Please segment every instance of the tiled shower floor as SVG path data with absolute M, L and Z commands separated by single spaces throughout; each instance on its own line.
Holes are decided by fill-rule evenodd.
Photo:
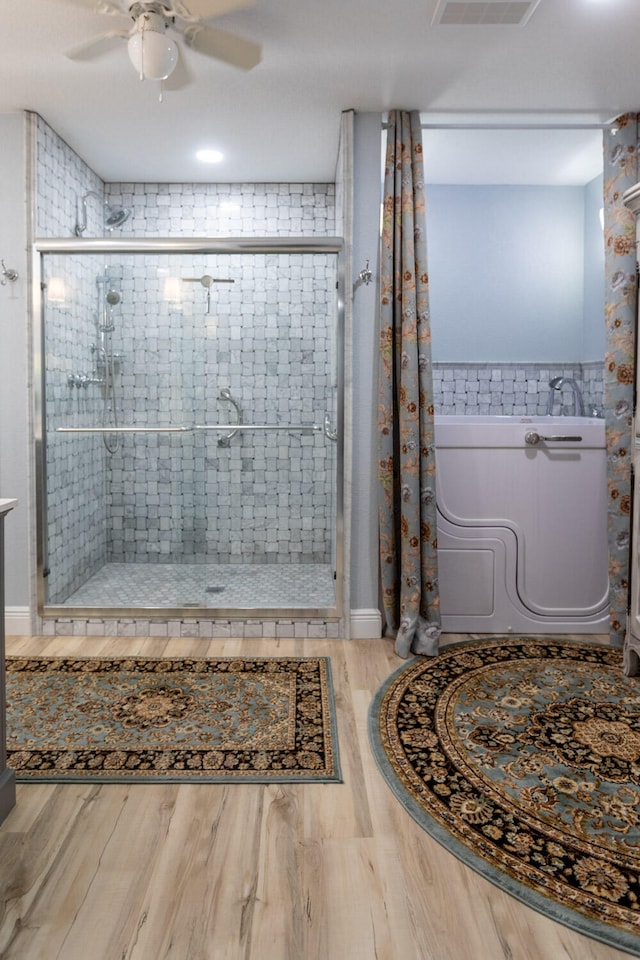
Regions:
M 151 607 L 193 607 L 237 609 L 332 607 L 335 602 L 335 585 L 332 566 L 328 564 L 150 564 L 108 563 L 63 602 L 66 607 L 124 607 L 128 608 Z

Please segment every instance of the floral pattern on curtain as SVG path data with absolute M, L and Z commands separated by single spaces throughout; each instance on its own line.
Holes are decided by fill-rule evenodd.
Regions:
M 395 636 L 395 653 L 404 658 L 413 654 L 436 655 L 441 630 L 437 573 L 437 535 L 433 401 L 422 142 L 419 112 L 391 111 L 388 122 L 380 267 L 380 364 L 378 430 L 379 436 L 379 519 L 381 584 L 386 636 Z
M 630 556 L 632 429 L 636 314 L 637 298 L 634 214 L 623 204 L 623 193 L 638 181 L 638 114 L 626 114 L 604 133 L 605 319 L 606 331 L 605 375 L 604 379 L 607 447 L 608 519 L 610 603 L 610 639 L 613 645 L 622 645 L 626 629 Z

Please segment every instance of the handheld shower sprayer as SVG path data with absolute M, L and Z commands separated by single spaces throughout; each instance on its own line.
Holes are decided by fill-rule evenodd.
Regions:
M 101 328 L 103 332 L 112 332 L 115 328 L 113 322 L 113 309 L 121 300 L 121 294 L 116 290 L 110 287 L 105 296 L 105 300 L 109 310 L 104 310 L 103 321 Z

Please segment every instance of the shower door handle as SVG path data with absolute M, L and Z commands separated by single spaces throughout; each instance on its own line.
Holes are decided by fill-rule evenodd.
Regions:
M 530 431 L 525 434 L 525 442 L 530 445 L 535 445 L 542 441 L 561 442 L 581 442 L 583 438 L 580 436 L 543 436 L 534 431 Z
M 337 429 L 332 429 L 331 424 L 331 420 L 330 415 L 326 412 L 324 419 L 324 423 L 323 427 L 325 436 L 330 440 L 336 442 L 338 437 L 338 433 Z

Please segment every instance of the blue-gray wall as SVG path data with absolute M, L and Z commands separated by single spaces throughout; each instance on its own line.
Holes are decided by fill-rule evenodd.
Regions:
M 463 185 L 427 185 L 427 230 L 434 361 L 512 362 L 517 361 L 580 362 L 604 357 L 603 288 L 598 292 L 596 273 L 602 285 L 604 253 L 602 235 L 597 216 L 597 195 L 602 196 L 600 177 L 587 187 Z
M 585 188 L 585 215 L 584 288 L 583 308 L 584 312 L 584 338 L 582 359 L 587 361 L 604 360 L 605 351 L 606 329 L 604 319 L 605 286 L 604 279 L 604 250 L 603 233 L 600 216 L 603 205 L 603 176 L 601 175 L 592 180 Z

